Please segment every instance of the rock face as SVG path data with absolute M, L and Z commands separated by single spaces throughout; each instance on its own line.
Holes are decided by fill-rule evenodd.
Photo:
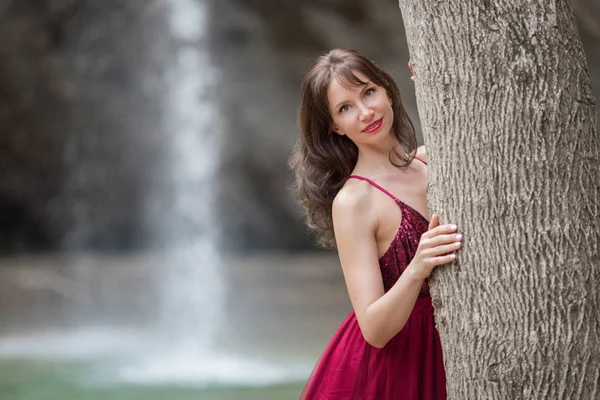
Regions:
M 389 71 L 397 80 L 410 115 L 418 129 L 418 118 L 407 64 L 408 56 L 400 13 L 396 2 L 380 0 L 277 1 L 202 0 L 106 0 L 100 3 L 91 0 L 19 1 L 0 6 L 0 128 L 0 250 L 4 253 L 66 249 L 128 249 L 165 244 L 160 230 L 180 219 L 173 210 L 172 181 L 168 166 L 172 155 L 166 148 L 172 135 L 164 125 L 171 108 L 165 106 L 168 75 L 181 57 L 181 48 L 201 49 L 219 72 L 218 84 L 201 94 L 215 102 L 223 121 L 220 140 L 218 173 L 210 187 L 216 194 L 222 246 L 228 250 L 299 249 L 312 247 L 299 211 L 288 190 L 291 177 L 286 161 L 297 136 L 296 113 L 298 87 L 303 74 L 316 56 L 336 46 L 361 49 Z M 574 0 L 595 91 L 600 94 L 600 8 L 594 0 Z M 208 12 L 206 33 L 200 40 L 174 35 L 165 19 L 171 3 L 200 3 Z
M 160 113 L 160 104 L 147 87 L 146 77 L 161 73 L 163 56 L 155 57 L 161 42 L 159 13 L 145 12 L 152 8 L 151 2 L 139 1 L 119 2 L 67 1 L 14 1 L 1 10 L 0 72 L 1 136 L 2 179 L 0 185 L 1 248 L 6 251 L 49 250 L 59 247 L 123 248 L 140 244 L 144 233 L 140 213 L 140 201 L 148 181 L 160 164 L 153 138 Z

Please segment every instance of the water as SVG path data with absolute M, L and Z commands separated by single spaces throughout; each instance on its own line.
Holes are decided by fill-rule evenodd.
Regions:
M 301 383 L 293 383 L 256 387 L 238 386 L 234 387 L 222 386 L 200 387 L 181 384 L 157 384 L 150 386 L 119 383 L 98 382 L 89 379 L 89 375 L 98 374 L 98 367 L 82 363 L 50 363 L 35 361 L 11 360 L 13 361 L 0 361 L 0 391 L 3 400 L 120 400 L 150 400 L 154 399 L 187 400 L 276 400 L 297 399 L 301 388 Z
M 223 124 L 214 97 L 210 95 L 218 87 L 220 76 L 213 65 L 204 39 L 206 35 L 207 13 L 204 2 L 191 0 L 173 0 L 168 3 L 167 18 L 172 37 L 182 42 L 176 51 L 165 80 L 168 89 L 162 98 L 164 111 L 163 128 L 167 157 L 165 176 L 160 185 L 156 186 L 154 197 L 161 200 L 167 194 L 172 200 L 166 208 L 149 210 L 156 224 L 154 229 L 162 242 L 167 244 L 163 264 L 161 312 L 162 326 L 168 330 L 168 335 L 177 337 L 177 342 L 185 346 L 185 351 L 206 352 L 220 324 L 219 317 L 222 313 L 223 295 L 223 282 L 219 272 L 221 268 L 216 242 L 219 235 L 219 225 L 214 212 L 218 194 L 217 173 L 219 165 Z
M 53 368 L 46 373 L 67 372 L 72 365 L 79 365 L 78 371 L 69 371 L 66 381 L 73 385 L 83 385 L 92 391 L 108 387 L 127 385 L 134 387 L 185 387 L 205 390 L 216 387 L 262 387 L 305 380 L 309 370 L 307 364 L 296 361 L 278 362 L 265 359 L 245 357 L 238 354 L 222 352 L 218 355 L 210 352 L 199 353 L 194 345 L 190 351 L 184 351 L 186 346 L 180 346 L 178 353 L 166 347 L 164 342 L 155 336 L 139 330 L 120 330 L 112 328 L 90 326 L 66 331 L 51 331 L 5 336 L 0 339 L 0 365 L 20 364 L 47 365 Z
M 77 258 L 78 274 L 71 275 L 65 265 L 73 265 L 61 258 L 47 258 L 0 261 L 0 294 L 5 302 L 0 303 L 0 311 L 6 318 L 0 330 L 0 392 L 3 399 L 135 399 L 139 398 L 200 399 L 295 399 L 321 351 L 350 308 L 341 273 L 335 257 L 324 255 L 295 256 L 271 254 L 222 259 L 222 278 L 228 283 L 223 293 L 221 326 L 212 346 L 200 346 L 197 340 L 181 341 L 182 336 L 169 336 L 155 326 L 155 319 L 139 313 L 151 307 L 162 286 L 151 283 L 155 279 L 160 281 L 161 257 L 150 255 Z M 35 286 L 25 277 L 38 275 L 38 271 L 57 271 L 75 287 L 96 287 L 89 294 L 90 308 L 95 310 L 91 322 L 74 324 L 67 318 L 63 321 L 56 318 L 57 312 L 75 300 L 71 297 L 42 302 L 48 293 L 42 277 Z M 110 301 L 116 301 L 126 318 L 112 313 L 115 304 Z M 108 303 L 108 313 L 90 305 Z

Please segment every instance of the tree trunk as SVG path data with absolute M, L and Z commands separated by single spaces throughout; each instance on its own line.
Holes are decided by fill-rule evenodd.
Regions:
M 443 222 L 456 222 L 466 238 L 456 263 L 436 269 L 431 282 L 436 318 L 443 346 L 449 399 L 600 399 L 600 233 L 600 140 L 595 121 L 595 104 L 584 55 L 569 1 L 483 0 L 399 0 L 415 70 L 417 100 L 430 161 L 428 194 L 430 211 L 439 213 Z

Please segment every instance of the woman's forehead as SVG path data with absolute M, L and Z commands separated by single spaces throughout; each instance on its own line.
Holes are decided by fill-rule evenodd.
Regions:
M 343 101 L 345 97 L 355 92 L 360 92 L 364 86 L 372 82 L 367 76 L 359 71 L 353 71 L 353 73 L 361 82 L 349 82 L 348 79 L 338 75 L 333 77 L 328 87 L 327 94 L 329 101 L 332 106 L 338 102 Z
M 353 70 L 349 71 L 341 71 L 333 75 L 331 83 L 336 82 L 345 88 L 350 89 L 370 83 L 371 81 L 367 75 L 362 72 L 358 70 Z

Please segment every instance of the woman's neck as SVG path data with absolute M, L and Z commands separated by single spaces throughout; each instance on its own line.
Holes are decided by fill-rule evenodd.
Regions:
M 354 170 L 357 174 L 364 175 L 373 176 L 385 174 L 389 172 L 397 172 L 398 168 L 390 161 L 390 159 L 395 163 L 401 162 L 396 153 L 403 157 L 405 156 L 405 150 L 403 146 L 399 144 L 395 138 L 390 134 L 390 140 L 380 146 L 363 146 L 358 148 L 359 152 L 357 162 Z

